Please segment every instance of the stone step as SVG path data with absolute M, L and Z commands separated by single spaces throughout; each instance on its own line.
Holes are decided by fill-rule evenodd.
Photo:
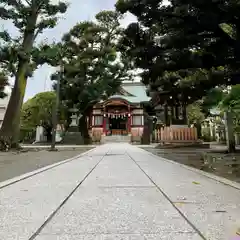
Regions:
M 128 144 L 131 140 L 131 137 L 130 136 L 114 135 L 112 136 L 103 136 L 102 139 L 102 143 L 118 142 L 128 142 Z

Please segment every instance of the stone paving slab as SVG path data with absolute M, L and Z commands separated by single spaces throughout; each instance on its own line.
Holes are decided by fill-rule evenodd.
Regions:
M 118 155 L 114 156 L 114 157 L 110 155 L 105 157 L 101 162 L 96 169 L 87 180 L 83 182 L 82 186 L 91 187 L 95 186 L 100 187 L 109 187 L 114 186 L 125 187 L 129 186 L 133 187 L 141 187 L 145 186 L 154 187 L 154 186 L 148 178 L 142 174 L 141 170 L 138 167 L 127 155 Z
M 96 168 L 83 183 L 74 194 L 43 229 L 37 239 L 51 238 L 62 239 L 141 239 L 174 239 L 178 237 L 184 239 L 196 239 L 196 232 L 146 176 L 142 172 L 126 152 L 133 147 L 127 144 L 108 144 L 109 149 L 106 155 Z
M 97 235 L 93 234 L 85 235 L 41 235 L 36 238 L 36 240 L 199 240 L 203 239 L 201 238 L 196 234 L 192 233 L 174 233 L 170 232 L 166 234 L 166 232 L 159 234 L 141 234 L 143 235 L 135 234 L 122 234 L 118 235 L 114 234 L 109 234 L 105 235 L 103 234 Z
M 138 147 L 120 143 L 100 146 L 78 159 L 61 165 L 9 186 L 0 190 L 0 239 L 9 240 L 98 240 L 172 240 L 198 240 L 202 239 L 215 240 L 232 240 L 239 226 L 240 210 L 240 191 L 208 178 L 200 174 L 154 156 Z M 37 231 L 33 238 L 29 238 Z
M 76 193 L 69 200 L 47 226 L 43 229 L 42 234 L 54 234 L 58 235 L 65 234 L 71 235 L 96 234 L 144 234 L 170 232 L 189 232 L 193 233 L 194 231 L 188 224 L 162 195 L 156 189 L 148 188 L 85 188 L 83 187 L 78 189 Z
M 40 227 L 53 211 L 55 211 L 60 204 L 83 179 L 96 164 L 100 161 L 101 157 L 99 156 L 91 156 L 91 152 L 86 156 L 80 157 L 77 159 L 36 175 L 30 178 L 21 181 L 0 190 L 0 239 L 9 240 L 26 240 Z
M 233 239 L 236 234 L 237 230 L 240 226 L 240 191 L 232 187 L 223 184 L 198 173 L 188 170 L 170 162 L 166 161 L 162 158 L 154 156 L 143 150 L 134 148 L 136 149 L 133 151 L 128 151 L 128 153 L 150 177 L 184 215 L 199 229 L 208 240 L 214 240 L 219 239 L 223 240 L 228 239 Z

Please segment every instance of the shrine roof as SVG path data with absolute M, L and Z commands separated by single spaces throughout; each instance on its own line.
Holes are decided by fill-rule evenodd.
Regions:
M 110 97 L 110 99 L 116 98 L 120 98 L 125 100 L 131 103 L 138 103 L 145 102 L 149 102 L 151 98 L 147 96 L 146 89 L 146 87 L 140 82 L 124 82 L 121 87 L 120 91 L 121 93 L 121 89 L 124 93 L 124 94 L 119 93 Z

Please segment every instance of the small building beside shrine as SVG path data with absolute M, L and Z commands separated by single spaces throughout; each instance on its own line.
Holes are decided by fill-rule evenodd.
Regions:
M 99 140 L 107 137 L 108 136 L 126 136 L 125 140 L 132 137 L 141 137 L 143 133 L 145 112 L 144 114 L 144 105 L 150 102 L 150 97 L 148 97 L 146 91 L 146 87 L 140 82 L 124 82 L 121 86 L 118 92 L 114 95 L 110 97 L 105 101 L 101 101 L 94 105 L 92 112 L 88 119 L 89 133 L 93 140 Z

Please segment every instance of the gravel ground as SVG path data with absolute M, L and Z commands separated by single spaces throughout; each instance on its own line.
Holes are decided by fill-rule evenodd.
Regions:
M 71 158 L 91 149 L 93 147 L 81 147 L 83 148 L 69 149 L 61 149 L 56 152 L 50 152 L 46 150 L 39 150 L 37 151 L 33 149 L 25 152 L 0 152 L 0 182 L 4 181 L 23 174 L 30 172 L 49 165 L 66 160 L 66 159 Z

